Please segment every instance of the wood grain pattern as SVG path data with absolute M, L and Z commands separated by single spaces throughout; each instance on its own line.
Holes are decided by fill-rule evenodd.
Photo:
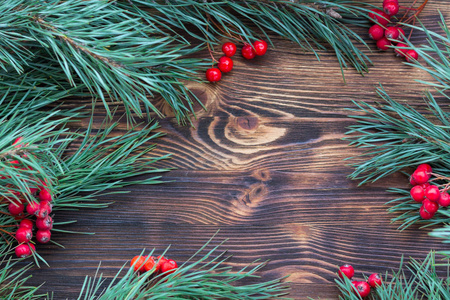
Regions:
M 315 298 L 336 299 L 338 294 L 333 282 L 338 265 L 349 262 L 354 265 L 358 272 L 383 272 L 398 265 L 402 255 L 423 258 L 430 249 L 443 249 L 441 242 L 426 235 L 429 230 L 419 230 L 416 226 L 400 233 L 392 223 L 383 203 L 393 197 L 384 190 L 390 186 L 407 187 L 407 179 L 398 173 L 374 184 L 359 187 L 345 177 L 352 171 L 342 160 L 359 152 L 341 139 L 351 122 L 346 109 L 352 107 L 351 100 L 377 101 L 375 86 L 381 83 L 394 98 L 420 107 L 424 87 L 413 80 L 429 78 L 426 74 L 403 64 L 391 53 L 373 52 L 370 56 L 375 65 L 364 78 L 351 70 L 345 72 L 347 84 L 343 83 L 336 60 L 332 54 L 323 53 L 319 63 L 312 54 L 303 54 L 289 42 L 274 37 L 275 49 L 271 49 L 266 56 L 250 62 L 236 57 L 234 70 L 218 84 L 189 84 L 206 106 L 208 111 L 198 110 L 194 128 L 178 126 L 172 116 L 161 121 L 161 130 L 167 135 L 159 140 L 155 155 L 174 153 L 171 159 L 159 162 L 159 166 L 177 169 L 164 175 L 164 179 L 172 182 L 163 185 L 130 187 L 130 193 L 114 197 L 103 197 L 101 201 L 116 201 L 110 208 L 101 211 L 57 212 L 55 222 L 77 219 L 78 223 L 63 228 L 69 230 L 97 233 L 92 236 L 55 233 L 54 239 L 67 247 L 61 250 L 51 245 L 39 246 L 39 252 L 50 264 L 52 268 L 33 269 L 31 283 L 40 284 L 44 281 L 43 291 L 54 291 L 55 299 L 75 299 L 85 275 L 93 275 L 101 259 L 103 273 L 108 276 L 115 274 L 122 264 L 147 247 L 161 251 L 171 244 L 170 257 L 183 262 L 220 229 L 216 240 L 229 239 L 225 246 L 233 256 L 229 263 L 237 268 L 256 259 L 271 260 L 260 274 L 265 280 L 290 275 L 292 297 L 299 299 Z M 438 30 L 437 17 L 438 8 L 448 17 L 449 5 L 446 0 L 430 1 L 421 19 L 431 29 Z M 423 41 L 424 35 L 416 33 L 411 41 L 418 43 Z M 74 100 L 66 103 L 67 107 L 89 102 Z M 116 132 L 126 129 L 126 124 L 122 121 Z M 103 116 L 100 108 L 96 113 L 99 123 Z

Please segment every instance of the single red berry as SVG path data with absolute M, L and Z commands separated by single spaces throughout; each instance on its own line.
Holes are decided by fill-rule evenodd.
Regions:
M 434 215 L 434 214 L 429 212 L 425 210 L 423 205 L 422 205 L 419 212 L 421 217 L 422 217 L 422 219 L 426 220 L 431 219 Z
M 446 207 L 450 205 L 450 195 L 446 192 L 441 192 L 441 194 L 438 202 L 440 206 Z
M 39 204 L 39 209 L 36 213 L 37 218 L 44 218 L 52 212 L 52 205 L 47 201 L 41 201 Z
M 19 137 L 17 138 L 16 138 L 12 145 L 15 145 L 15 148 L 19 148 L 23 146 L 24 145 L 19 145 L 19 143 L 21 143 L 23 139 L 23 137 Z
M 30 246 L 26 244 L 20 244 L 22 245 L 18 245 L 15 249 L 15 252 L 16 256 L 20 258 L 24 258 L 30 256 L 32 253 Z
M 165 263 L 160 266 L 160 271 L 161 273 L 165 273 L 165 275 L 168 275 L 174 272 L 178 268 L 177 264 L 174 260 L 170 259 L 165 262 Z
M 354 275 L 354 269 L 351 265 L 347 264 L 346 264 L 342 266 L 341 266 L 338 273 L 339 277 L 343 279 L 343 275 L 344 275 L 349 279 L 351 279 Z
M 147 260 L 144 265 L 144 270 L 147 272 L 153 270 L 154 273 L 158 272 L 157 267 L 158 267 L 154 259 L 154 257 L 150 256 L 152 257 L 148 257 Z
M 388 1 L 383 4 L 383 9 L 385 13 L 389 16 L 393 16 L 397 14 L 399 10 L 399 3 L 396 1 Z
M 434 202 L 438 202 L 440 196 L 440 192 L 438 187 L 433 185 L 431 185 L 425 189 L 425 197 Z
M 222 49 L 223 53 L 228 57 L 232 57 L 236 52 L 237 48 L 235 44 L 231 42 L 227 42 L 223 44 Z
M 254 50 L 256 55 L 261 56 L 265 54 L 268 48 L 268 46 L 266 42 L 262 40 L 258 40 L 253 43 Z
M 206 77 L 208 81 L 212 82 L 216 82 L 220 81 L 222 75 L 220 70 L 217 68 L 211 68 L 206 71 Z
M 410 191 L 411 198 L 415 201 L 418 202 L 422 202 L 425 198 L 425 192 L 421 185 L 417 185 L 413 187 L 412 187 Z
M 16 216 L 17 216 L 23 213 L 25 206 L 21 203 L 10 202 L 8 206 L 8 209 L 11 215 Z
M 380 25 L 385 27 L 389 22 L 390 18 L 386 13 L 378 9 L 373 9 L 369 14 L 369 19 L 374 22 L 377 23 L 381 24 Z
M 424 190 L 426 190 L 426 188 L 428 188 L 431 184 L 429 182 L 425 182 L 427 183 L 421 184 L 421 185 Z
M 49 230 L 38 230 L 36 233 L 36 240 L 40 243 L 44 244 L 50 241 L 51 237 L 51 231 Z
M 382 37 L 382 38 L 378 40 L 376 44 L 378 49 L 384 51 L 388 50 L 391 43 L 386 37 Z
M 426 171 L 420 170 L 416 170 L 412 175 L 416 183 L 417 182 L 418 184 L 422 184 L 427 183 L 430 178 L 430 176 Z
M 32 202 L 28 204 L 26 208 L 27 213 L 31 215 L 35 215 L 39 209 L 39 205 L 40 206 L 38 202 Z
M 436 203 L 427 199 L 426 198 L 423 202 L 422 206 L 427 212 L 432 214 L 434 215 L 437 211 L 439 207 L 440 206 Z
M 41 201 L 46 201 L 51 202 L 52 200 L 52 196 L 48 189 L 42 189 L 39 194 L 39 197 Z
M 417 184 L 412 176 L 410 176 L 409 179 L 410 184 L 414 186 L 417 185 Z
M 16 232 L 15 236 L 17 241 L 20 243 L 26 243 L 28 242 L 32 239 L 33 235 L 32 230 L 28 228 L 20 227 Z
M 395 51 L 396 55 L 399 56 L 405 56 L 408 49 L 406 49 L 396 48 Z M 397 43 L 396 47 L 407 47 L 409 46 L 403 43 Z
M 40 190 L 37 188 L 30 188 L 30 193 L 34 195 L 35 194 Z
M 145 270 L 145 266 L 144 266 L 146 258 L 145 256 L 135 256 L 131 261 L 131 267 L 134 267 L 134 271 L 137 272 L 137 271 L 144 272 Z
M 218 67 L 219 68 L 221 72 L 226 73 L 231 71 L 233 67 L 233 60 L 230 58 L 226 56 L 222 56 L 219 60 Z
M 360 281 L 355 284 L 356 291 L 362 298 L 367 297 L 370 293 L 370 289 L 371 291 L 370 285 L 366 282 L 362 281 Z
M 374 273 L 370 275 L 367 282 L 372 288 L 376 288 L 377 286 L 381 286 L 382 282 L 382 281 L 378 273 Z
M 385 31 L 385 37 L 388 39 L 397 40 L 400 34 L 398 27 L 392 26 L 388 27 L 387 27 Z
M 385 32 L 384 28 L 377 24 L 376 24 L 369 28 L 369 34 L 370 38 L 376 41 L 380 39 L 384 36 Z
M 432 167 L 428 164 L 424 163 L 426 164 L 421 164 L 415 169 L 418 170 L 422 170 L 428 173 L 432 173 Z
M 244 58 L 249 60 L 255 58 L 256 54 L 255 50 L 253 49 L 251 45 L 247 44 L 245 44 L 242 49 L 242 55 Z
M 24 219 L 20 222 L 19 227 L 22 228 L 28 228 L 32 230 L 33 230 L 34 224 L 34 222 L 32 220 L 28 219 Z
M 418 60 L 419 56 L 417 52 L 415 50 L 409 49 L 411 50 L 407 50 L 405 54 L 406 61 L 408 62 L 416 60 Z
M 399 1 L 397 0 L 383 0 L 383 7 L 385 3 L 388 2 L 395 1 L 393 2 L 399 3 Z
M 49 230 L 53 228 L 53 221 L 51 217 L 49 216 L 44 217 L 46 218 L 37 218 L 36 221 L 36 226 L 38 229 L 45 230 Z

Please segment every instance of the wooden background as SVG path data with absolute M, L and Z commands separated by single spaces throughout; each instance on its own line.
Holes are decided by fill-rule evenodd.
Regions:
M 248 62 L 236 55 L 234 69 L 217 84 L 196 84 L 191 86 L 207 106 L 208 111 L 200 111 L 194 128 L 178 126 L 172 117 L 161 120 L 161 129 L 167 135 L 159 140 L 155 155 L 173 153 L 172 159 L 161 162 L 158 166 L 177 168 L 162 177 L 172 183 L 153 186 L 133 186 L 129 194 L 101 198 L 104 201 L 116 201 L 109 209 L 59 213 L 55 217 L 56 222 L 78 219 L 78 223 L 63 227 L 68 230 L 94 232 L 93 236 L 54 233 L 53 239 L 67 247 L 62 249 L 52 245 L 39 246 L 39 252 L 52 266 L 32 270 L 30 283 L 37 284 L 44 282 L 43 291 L 54 291 L 55 299 L 76 299 L 85 276 L 94 274 L 101 260 L 101 272 L 108 276 L 115 274 L 122 265 L 144 249 L 156 248 L 160 252 L 171 244 L 168 256 L 180 262 L 185 261 L 218 230 L 217 241 L 229 239 L 223 248 L 233 255 L 230 264 L 240 267 L 256 259 L 271 260 L 260 274 L 265 280 L 290 275 L 292 297 L 296 299 L 318 298 L 337 299 L 338 292 L 333 283 L 338 265 L 350 262 L 356 269 L 356 278 L 397 267 L 402 254 L 420 259 L 431 249 L 443 249 L 443 245 L 416 227 L 402 232 L 396 230 L 397 224 L 392 224 L 383 204 L 394 196 L 384 191 L 390 186 L 408 187 L 407 178 L 399 174 L 362 187 L 345 177 L 353 171 L 343 160 L 359 152 L 342 140 L 347 127 L 354 122 L 347 117 L 346 108 L 352 107 L 351 100 L 377 101 L 375 86 L 381 82 L 393 98 L 410 103 L 421 103 L 423 86 L 413 80 L 427 78 L 423 72 L 405 65 L 389 51 L 385 53 L 374 51 L 370 56 L 376 64 L 364 78 L 352 70 L 345 71 L 347 85 L 343 81 L 333 53 L 323 53 L 319 63 L 312 54 L 305 54 L 290 42 L 274 38 L 275 49 L 271 48 L 265 56 Z M 421 18 L 430 29 L 438 30 L 438 8 L 448 17 L 450 6 L 446 0 L 430 1 Z M 417 32 L 411 40 L 419 44 L 425 37 Z M 78 100 L 67 105 L 81 105 Z

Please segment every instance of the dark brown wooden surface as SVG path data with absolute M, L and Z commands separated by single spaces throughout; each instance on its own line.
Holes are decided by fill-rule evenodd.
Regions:
M 345 177 L 353 170 L 342 160 L 359 152 L 340 139 L 352 121 L 346 117 L 352 100 L 377 101 L 375 86 L 380 82 L 395 99 L 420 104 L 424 87 L 413 80 L 429 77 L 417 69 L 406 66 L 390 52 L 382 53 L 375 51 L 370 55 L 375 64 L 364 78 L 352 70 L 345 71 L 347 84 L 343 83 L 335 57 L 329 53 L 323 53 L 319 63 L 312 54 L 305 54 L 288 41 L 274 38 L 276 49 L 270 49 L 266 56 L 250 62 L 236 56 L 234 70 L 218 84 L 191 84 L 207 107 L 208 111 L 200 111 L 194 128 L 178 126 L 172 117 L 160 121 L 166 137 L 159 139 L 155 155 L 173 153 L 172 158 L 158 165 L 177 169 L 163 175 L 164 179 L 173 182 L 155 186 L 137 186 L 129 188 L 130 193 L 117 196 L 103 197 L 101 201 L 116 201 L 109 209 L 56 213 L 55 222 L 77 219 L 78 223 L 63 228 L 68 230 L 94 232 L 93 236 L 55 233 L 53 238 L 67 249 L 49 245 L 39 247 L 39 252 L 52 266 L 32 270 L 31 284 L 45 283 L 42 290 L 54 292 L 55 299 L 72 299 L 76 297 L 86 275 L 93 275 L 102 260 L 101 271 L 108 276 L 115 274 L 121 266 L 144 248 L 162 250 L 171 244 L 170 257 L 181 262 L 187 259 L 218 230 L 217 241 L 229 239 L 224 247 L 234 256 L 229 263 L 238 267 L 257 259 L 271 260 L 260 274 L 265 280 L 290 275 L 292 297 L 296 299 L 318 298 L 337 299 L 338 292 L 333 283 L 338 265 L 351 262 L 358 274 L 383 271 L 398 266 L 402 254 L 421 259 L 431 249 L 444 249 L 443 245 L 416 227 L 400 232 L 396 230 L 397 224 L 391 224 L 384 203 L 394 196 L 384 191 L 391 186 L 407 187 L 407 178 L 399 174 L 363 187 Z M 448 17 L 450 6 L 446 0 L 430 1 L 421 17 L 429 28 L 437 30 L 438 8 Z M 418 43 L 424 39 L 417 32 L 411 41 Z

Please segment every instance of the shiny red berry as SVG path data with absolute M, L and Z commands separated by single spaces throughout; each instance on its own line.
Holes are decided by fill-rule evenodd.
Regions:
M 340 278 L 343 278 L 343 274 L 344 275 L 349 279 L 351 279 L 354 275 L 354 269 L 351 265 L 347 264 L 345 264 L 339 268 L 339 270 L 338 274 Z
M 44 244 L 49 242 L 51 238 L 51 231 L 49 230 L 41 230 L 41 229 L 36 232 L 36 238 L 37 242 Z
M 399 29 L 400 28 L 393 26 L 389 26 L 391 27 L 387 27 L 385 31 L 385 37 L 390 40 L 397 40 L 400 34 Z
M 39 194 L 39 197 L 41 201 L 46 201 L 51 202 L 52 200 L 52 196 L 49 190 L 45 189 L 42 189 Z
M 432 171 L 432 167 L 428 164 L 421 164 L 415 169 L 418 170 L 422 170 L 428 173 L 431 173 Z
M 261 56 L 265 54 L 267 52 L 268 46 L 266 42 L 262 40 L 258 40 L 253 43 L 254 50 L 256 55 Z
M 370 275 L 367 282 L 372 288 L 376 288 L 377 286 L 381 286 L 382 282 L 381 278 L 378 273 L 374 273 Z
M 423 202 L 422 206 L 427 212 L 432 214 L 434 215 L 437 211 L 439 207 L 440 206 L 436 203 L 427 199 L 426 198 Z
M 217 68 L 211 68 L 206 71 L 206 79 L 211 82 L 216 82 L 220 81 L 220 80 L 222 76 L 221 71 Z
M 154 259 L 154 257 L 150 256 L 152 257 L 148 257 L 147 260 L 144 265 L 144 270 L 147 272 L 153 270 L 154 273 L 158 272 L 158 267 Z
M 390 18 L 386 13 L 378 9 L 373 9 L 369 14 L 369 19 L 374 22 L 377 23 L 378 23 L 382 26 L 386 26 L 389 22 Z
M 385 13 L 389 16 L 393 16 L 397 14 L 399 10 L 399 3 L 396 1 L 386 1 L 383 5 L 383 9 Z
M 438 202 L 440 206 L 445 207 L 449 206 L 450 204 L 450 195 L 446 192 L 441 192 L 441 194 Z
M 15 252 L 16 256 L 20 258 L 24 258 L 29 256 L 32 255 L 32 248 L 34 252 L 35 250 L 33 249 L 35 249 L 33 244 L 20 244 L 22 245 L 18 245 L 15 249 Z
M 173 260 L 170 259 L 165 262 L 165 263 L 160 266 L 160 272 L 165 274 L 166 275 L 173 273 L 178 268 L 177 263 Z
M 411 50 L 407 50 L 405 54 L 406 61 L 409 62 L 416 60 L 418 60 L 419 56 L 417 52 L 415 50 L 409 49 Z
M 431 213 L 424 209 L 424 206 L 422 205 L 419 212 L 422 219 L 426 220 L 431 219 L 434 215 L 435 214 Z
M 8 209 L 11 215 L 16 216 L 17 216 L 23 213 L 25 207 L 24 206 L 22 203 L 10 202 L 8 206 Z
M 32 239 L 33 235 L 32 230 L 28 228 L 20 227 L 16 232 L 15 236 L 17 241 L 20 243 L 26 243 L 28 242 Z
M 36 221 L 36 227 L 39 229 L 44 230 L 48 230 L 52 229 L 53 225 L 53 221 L 51 217 L 49 216 L 44 217 L 46 218 L 37 218 Z
M 40 206 L 38 202 L 32 202 L 28 204 L 26 208 L 27 213 L 31 215 L 35 215 L 39 209 L 39 205 Z
M 140 272 L 144 272 L 145 270 L 145 265 L 146 257 L 144 256 L 135 256 L 131 261 L 131 262 L 130 266 L 133 267 L 135 272 L 140 271 Z
M 366 297 L 370 294 L 370 290 L 371 290 L 370 286 L 367 282 L 361 281 L 360 281 L 355 284 L 356 291 L 362 298 Z
M 396 55 L 399 56 L 405 56 L 406 54 L 407 49 L 396 48 L 395 51 Z M 407 47 L 409 46 L 403 43 L 397 43 L 396 47 Z
M 376 24 L 369 28 L 369 34 L 370 38 L 376 41 L 380 39 L 384 36 L 385 32 L 384 28 L 377 24 Z
M 222 49 L 223 53 L 228 57 L 232 57 L 236 52 L 237 48 L 235 44 L 231 42 L 227 42 L 223 44 Z
M 418 184 L 422 184 L 426 183 L 430 179 L 430 175 L 426 171 L 420 170 L 416 170 L 413 174 L 414 181 L 418 183 Z
M 418 202 L 422 202 L 425 198 L 425 192 L 421 185 L 417 185 L 413 187 L 412 187 L 410 191 L 411 198 L 415 201 Z
M 440 192 L 438 187 L 433 185 L 431 185 L 425 189 L 425 197 L 434 202 L 438 202 L 438 201 L 440 197 Z
M 378 49 L 384 51 L 388 50 L 391 43 L 386 37 L 382 37 L 382 38 L 378 40 L 376 44 Z
M 222 56 L 219 60 L 218 67 L 219 68 L 221 72 L 226 73 L 231 71 L 233 67 L 233 60 L 230 58 L 226 56 Z
M 52 205 L 47 201 L 41 201 L 39 204 L 39 209 L 36 213 L 37 218 L 44 218 L 52 212 Z
M 242 55 L 244 58 L 249 60 L 255 58 L 256 54 L 255 50 L 253 49 L 251 45 L 247 44 L 243 46 L 242 51 Z
M 28 228 L 32 230 L 34 226 L 34 222 L 29 219 L 24 219 L 20 222 L 19 227 L 22 228 Z

